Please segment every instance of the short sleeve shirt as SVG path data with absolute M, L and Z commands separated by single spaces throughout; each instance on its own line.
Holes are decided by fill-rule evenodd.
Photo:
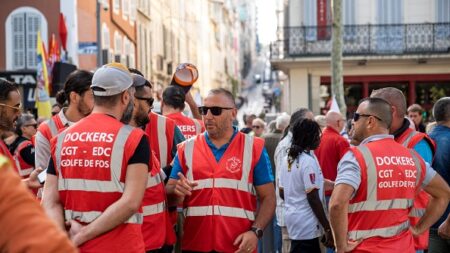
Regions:
M 297 240 L 307 240 L 317 238 L 323 234 L 322 228 L 307 199 L 307 194 L 313 190 L 318 188 L 320 197 L 322 202 L 324 201 L 324 193 L 323 189 L 324 183 L 324 179 L 318 162 L 313 153 L 304 152 L 288 167 L 288 156 L 283 157 L 281 164 L 280 187 L 284 188 L 284 195 L 285 203 L 284 212 L 285 224 L 287 227 L 290 239 Z

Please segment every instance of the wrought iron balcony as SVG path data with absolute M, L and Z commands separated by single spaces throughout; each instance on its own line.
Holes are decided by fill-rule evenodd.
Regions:
M 450 23 L 428 23 L 424 24 L 373 25 L 347 25 L 343 26 L 343 56 L 363 56 L 421 54 L 440 54 L 445 53 L 450 54 Z M 331 26 L 317 27 L 299 26 L 301 27 L 291 27 L 279 28 L 277 32 L 278 40 L 271 44 L 271 59 L 281 59 L 293 57 L 305 57 L 330 56 L 332 47 L 331 34 Z

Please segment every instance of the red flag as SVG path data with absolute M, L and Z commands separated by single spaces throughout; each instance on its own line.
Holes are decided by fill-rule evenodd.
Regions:
M 61 46 L 63 47 L 64 51 L 67 51 L 66 45 L 67 41 L 67 28 L 65 22 L 64 17 L 62 13 L 60 13 L 59 22 L 59 33 L 62 45 Z

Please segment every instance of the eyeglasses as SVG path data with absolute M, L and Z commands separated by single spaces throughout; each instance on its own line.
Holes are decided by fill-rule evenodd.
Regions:
M 144 97 L 134 96 L 136 99 L 146 101 L 146 102 L 149 106 L 149 107 L 153 108 L 153 106 L 154 98 L 150 97 L 148 98 Z
M 31 126 L 36 129 L 37 128 L 37 124 L 26 124 L 28 125 L 24 125 L 24 127 L 28 127 Z
M 210 110 L 211 114 L 215 116 L 217 116 L 221 115 L 223 109 L 224 110 L 230 110 L 235 108 L 223 107 L 218 107 L 216 106 L 212 107 L 200 106 L 199 108 L 198 106 L 199 112 L 202 115 L 207 115 L 208 110 Z
M 21 107 L 20 103 L 18 106 L 13 106 L 2 103 L 0 103 L 0 106 L 4 106 L 12 109 L 17 111 L 21 111 Z
M 353 121 L 356 122 L 362 117 L 370 117 L 370 116 L 374 117 L 380 121 L 382 121 L 378 116 L 367 114 L 362 114 L 355 112 L 353 116 Z
M 259 129 L 264 127 L 257 125 L 252 126 L 253 129 Z

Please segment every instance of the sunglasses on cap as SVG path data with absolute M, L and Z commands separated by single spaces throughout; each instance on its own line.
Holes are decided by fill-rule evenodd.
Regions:
M 217 116 L 221 115 L 223 109 L 224 110 L 230 110 L 235 108 L 225 107 L 221 107 L 215 106 L 211 107 L 201 106 L 199 108 L 198 106 L 199 112 L 202 115 L 207 115 L 208 110 L 210 110 L 211 114 L 215 116 Z
M 353 116 L 353 121 L 356 122 L 362 117 L 369 117 L 371 116 L 376 118 L 377 120 L 382 121 L 379 117 L 374 115 L 368 114 L 362 114 L 355 112 Z
M 145 101 L 149 106 L 149 107 L 153 108 L 154 97 L 153 99 L 152 97 L 146 98 L 147 97 L 134 96 L 136 99 Z

